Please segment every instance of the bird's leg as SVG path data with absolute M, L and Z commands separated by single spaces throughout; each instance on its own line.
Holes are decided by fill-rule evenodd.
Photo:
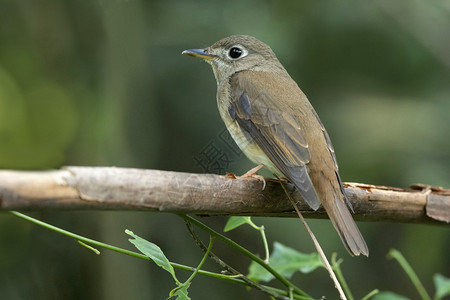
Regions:
M 264 177 L 255 173 L 265 166 L 262 164 L 260 164 L 246 172 L 244 175 L 238 177 L 249 178 L 255 178 L 263 182 L 263 185 L 262 190 L 264 190 L 266 186 L 266 182 Z
M 241 177 L 253 177 L 256 173 L 258 171 L 265 166 L 262 164 L 260 164 L 246 172 L 244 175 L 240 176 Z

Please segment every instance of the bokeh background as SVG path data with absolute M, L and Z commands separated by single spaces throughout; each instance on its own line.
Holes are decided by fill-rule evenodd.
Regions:
M 218 1 L 57 0 L 25 1 L 1 0 L 0 5 L 0 169 L 45 170 L 71 165 L 135 167 L 201 173 L 206 170 L 194 160 L 207 145 L 217 142 L 224 128 L 215 104 L 215 81 L 209 65 L 180 54 L 183 49 L 205 47 L 223 37 L 233 34 L 251 34 L 271 45 L 278 57 L 312 102 L 329 132 L 335 146 L 343 180 L 348 181 L 405 187 L 418 182 L 450 188 L 450 1 L 390 0 L 325 2 L 321 1 Z M 170 275 L 152 264 L 104 250 L 97 256 L 71 239 L 26 222 L 5 212 L 0 215 L 0 299 L 164 299 L 174 286 Z M 419 298 L 398 264 L 385 258 L 388 250 L 394 247 L 400 250 L 413 266 L 429 291 L 433 293 L 432 275 L 438 272 L 450 277 L 450 243 L 448 227 L 384 223 L 358 223 L 372 251 L 369 258 L 349 258 L 328 220 L 309 221 L 328 254 L 335 251 L 344 258 L 343 271 L 356 297 L 360 298 L 373 289 L 391 290 L 414 299 Z M 158 244 L 172 261 L 196 266 L 203 255 L 192 241 L 181 219 L 173 215 L 138 212 L 41 212 L 32 215 L 60 227 L 112 244 L 133 249 L 124 232 L 126 228 Z M 313 252 L 312 243 L 297 219 L 254 218 L 256 223 L 265 225 L 269 241 L 277 241 L 304 252 Z M 197 275 L 189 291 L 193 299 L 262 299 L 262 293 Z M 319 270 L 309 275 L 296 274 L 293 280 L 312 295 L 338 299 L 326 271 Z M 258 254 L 263 252 L 259 234 L 247 227 L 230 233 L 231 237 Z M 249 262 L 218 242 L 215 252 L 244 273 Z M 233 158 L 227 169 L 240 175 L 253 166 L 245 157 L 234 155 L 222 145 L 220 149 Z M 203 218 L 202 220 L 220 231 L 226 218 Z M 205 266 L 214 271 L 221 270 L 211 262 Z M 186 278 L 189 274 L 178 271 L 179 277 Z

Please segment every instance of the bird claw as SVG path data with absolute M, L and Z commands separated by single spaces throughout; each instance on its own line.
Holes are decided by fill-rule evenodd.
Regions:
M 248 175 L 245 174 L 241 176 L 238 176 L 238 178 L 251 178 L 256 179 L 262 182 L 263 184 L 262 190 L 264 190 L 266 186 L 266 181 L 264 177 L 264 176 L 256 174 L 252 174 Z
M 262 181 L 263 184 L 262 189 L 263 190 L 265 189 L 266 185 L 266 181 L 264 177 L 265 176 L 254 174 L 253 173 L 252 177 L 257 179 L 258 180 Z
M 266 186 L 266 181 L 264 177 L 255 173 L 260 169 L 265 166 L 261 164 L 253 168 L 241 176 L 238 177 L 243 178 L 254 178 L 258 180 L 263 182 L 263 185 L 262 190 L 264 190 Z

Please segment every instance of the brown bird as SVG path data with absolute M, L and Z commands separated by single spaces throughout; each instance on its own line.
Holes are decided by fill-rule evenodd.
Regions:
M 242 35 L 235 35 L 223 39 L 204 49 L 193 49 L 182 51 L 185 54 L 201 58 L 211 65 L 217 82 L 217 101 L 220 114 L 234 140 L 247 157 L 257 164 L 262 164 L 275 174 L 289 179 L 312 209 L 316 210 L 322 204 L 347 249 L 351 255 L 368 255 L 369 250 L 349 211 L 347 205 L 352 209 L 351 205 L 346 196 L 339 174 L 334 150 L 329 137 L 320 119 L 305 95 L 278 60 L 270 47 L 254 37 Z

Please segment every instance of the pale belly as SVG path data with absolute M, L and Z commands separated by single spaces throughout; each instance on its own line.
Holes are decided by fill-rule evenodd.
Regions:
M 249 142 L 249 141 L 245 136 L 240 129 L 238 124 L 230 119 L 228 120 L 224 120 L 227 126 L 228 130 L 236 143 L 241 150 L 250 160 L 256 164 L 262 164 L 273 173 L 277 174 L 279 176 L 284 176 L 266 155 L 257 144 L 253 142 Z

